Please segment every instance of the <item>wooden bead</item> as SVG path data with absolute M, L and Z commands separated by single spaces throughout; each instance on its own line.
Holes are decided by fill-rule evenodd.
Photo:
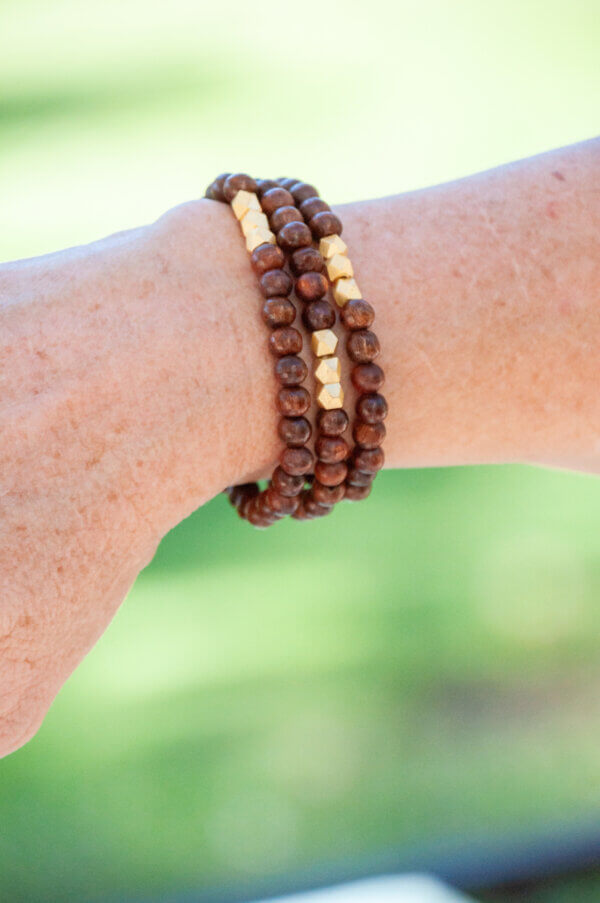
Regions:
M 365 499 L 370 493 L 372 488 L 372 484 L 362 486 L 346 485 L 345 500 L 352 501 L 360 501 Z
M 290 496 L 283 495 L 270 486 L 265 493 L 266 500 L 270 508 L 276 513 L 284 516 L 293 514 L 300 503 L 300 498 L 298 495 Z
M 262 317 L 265 323 L 271 328 L 275 328 L 281 326 L 287 326 L 293 323 L 296 316 L 296 308 L 289 298 L 275 296 L 267 299 L 264 304 L 262 310 Z
M 283 269 L 273 269 L 264 273 L 260 278 L 260 287 L 265 297 L 282 296 L 289 295 L 293 287 L 293 281 L 290 275 Z
M 341 319 L 345 327 L 350 330 L 365 329 L 372 325 L 374 318 L 374 310 L 370 304 L 363 299 L 350 299 L 343 308 L 341 312 Z
M 356 404 L 356 412 L 362 420 L 368 423 L 374 423 L 383 421 L 386 417 L 388 412 L 387 402 L 383 396 L 377 393 L 364 395 L 359 398 Z
M 331 513 L 333 509 L 333 505 L 321 505 L 315 498 L 308 494 L 303 503 L 306 511 L 308 513 L 314 517 L 326 516 Z
M 309 222 L 310 229 L 315 237 L 319 239 L 329 235 L 335 234 L 342 235 L 342 224 L 338 217 L 331 211 L 323 211 L 313 215 Z
M 304 182 L 298 182 L 289 188 L 289 190 L 297 204 L 300 204 L 307 199 L 318 196 L 318 190 L 313 186 Z
M 311 402 L 311 398 L 309 392 L 303 387 L 282 387 L 279 391 L 277 397 L 277 408 L 280 413 L 287 416 L 299 416 L 305 414 L 309 409 Z
M 302 358 L 294 355 L 285 355 L 278 360 L 275 366 L 275 373 L 282 386 L 297 386 L 305 380 L 308 374 L 308 369 L 306 364 Z
M 350 466 L 347 473 L 346 482 L 347 485 L 360 486 L 370 486 L 375 478 L 375 473 L 365 473 L 352 466 Z
M 247 519 L 249 523 L 258 528 L 263 529 L 275 523 L 276 519 L 273 517 L 269 517 L 263 514 L 258 507 L 256 500 L 253 500 L 248 509 Z
M 330 206 L 319 197 L 315 196 L 302 201 L 300 205 L 300 211 L 305 219 L 309 222 L 317 213 L 326 212 L 330 212 L 331 210 Z
M 314 272 L 306 272 L 297 278 L 295 285 L 295 293 L 302 301 L 307 303 L 319 300 L 325 296 L 328 290 L 328 281 L 322 273 Z
M 302 313 L 302 319 L 305 326 L 311 331 L 319 331 L 325 329 L 329 329 L 335 324 L 336 316 L 333 306 L 326 300 L 311 302 L 305 307 Z
M 253 483 L 240 484 L 228 488 L 227 493 L 230 501 L 236 508 L 245 500 L 257 496 L 260 490 L 257 483 L 253 482 Z
M 338 437 L 347 429 L 349 422 L 348 416 L 342 408 L 335 410 L 322 410 L 318 413 L 317 420 L 317 425 L 319 430 L 322 435 L 332 437 Z
M 335 437 L 319 436 L 316 441 L 315 446 L 315 451 L 319 459 L 327 463 L 334 463 L 346 460 L 349 454 L 349 448 L 344 439 L 340 437 Z
M 309 472 L 312 468 L 314 459 L 311 451 L 307 448 L 303 448 L 288 447 L 281 452 L 280 459 L 280 465 L 289 475 L 303 475 Z
M 270 189 L 263 194 L 261 198 L 261 205 L 264 212 L 269 216 L 278 208 L 284 206 L 294 206 L 294 200 L 290 192 L 280 187 Z
M 224 173 L 217 177 L 210 185 L 206 192 L 206 197 L 218 201 L 223 202 L 226 200 L 223 192 L 224 183 L 231 173 Z
M 304 222 L 290 222 L 278 231 L 277 236 L 277 242 L 285 251 L 290 252 L 299 248 L 311 245 L 312 239 L 311 231 Z
M 290 222 L 303 222 L 303 217 L 296 207 L 292 206 L 283 206 L 276 209 L 270 217 L 270 224 L 272 229 L 277 232 Z
M 282 177 L 277 179 L 277 183 L 282 187 L 288 190 L 293 186 L 297 184 L 299 180 L 294 178 Z
M 307 272 L 322 272 L 325 266 L 323 258 L 316 248 L 310 247 L 304 247 L 293 252 L 290 258 L 290 265 L 293 273 L 297 276 Z
M 279 327 L 273 330 L 269 337 L 269 346 L 271 353 L 277 356 L 290 355 L 297 355 L 302 349 L 302 337 L 298 330 L 291 326 Z
M 277 466 L 274 471 L 271 479 L 270 484 L 279 494 L 289 497 L 297 496 L 302 491 L 305 481 L 303 475 L 292 475 L 287 473 L 281 466 Z
M 282 249 L 274 244 L 262 244 L 253 251 L 250 258 L 253 269 L 257 276 L 260 277 L 270 270 L 283 268 L 285 261 L 285 255 Z
M 311 425 L 307 419 L 303 417 L 290 418 L 286 417 L 280 419 L 278 426 L 278 433 L 281 439 L 290 447 L 299 447 L 305 445 L 309 440 L 312 433 L 312 429 Z
M 371 361 L 379 355 L 380 351 L 380 345 L 376 335 L 369 330 L 358 330 L 351 333 L 347 342 L 347 351 L 350 358 L 357 363 L 366 363 Z
M 335 486 L 327 486 L 315 480 L 311 489 L 311 494 L 316 501 L 324 505 L 334 505 L 343 499 L 345 494 L 346 489 L 345 482 Z
M 385 458 L 384 451 L 380 448 L 375 448 L 371 449 L 360 449 L 354 452 L 353 459 L 353 466 L 362 472 L 367 473 L 376 473 L 383 468 Z
M 379 447 L 382 443 L 386 434 L 386 429 L 384 424 L 380 422 L 371 424 L 358 420 L 354 422 L 353 431 L 353 437 L 356 443 L 363 448 L 368 449 L 374 449 Z
M 257 193 L 260 198 L 267 191 L 271 189 L 280 187 L 276 181 L 268 179 L 258 179 L 257 182 Z
M 377 392 L 384 385 L 384 374 L 382 369 L 376 363 L 369 363 L 359 364 L 354 367 L 351 372 L 351 377 L 353 385 L 359 393 L 366 393 Z
M 318 481 L 327 486 L 336 486 L 342 483 L 345 479 L 347 472 L 347 467 L 344 462 L 328 463 L 317 461 L 314 470 L 315 476 Z
M 263 490 L 256 499 L 255 505 L 257 510 L 263 517 L 274 520 L 280 517 L 277 512 L 272 509 L 269 503 L 266 490 Z
M 247 174 L 239 173 L 228 175 L 223 184 L 223 194 L 226 201 L 231 202 L 239 190 L 256 193 L 257 189 L 257 185 L 255 180 Z

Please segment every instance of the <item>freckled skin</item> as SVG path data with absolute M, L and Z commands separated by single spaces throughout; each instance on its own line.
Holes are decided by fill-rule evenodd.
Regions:
M 273 360 L 265 346 L 264 300 L 233 216 L 223 204 L 204 200 L 183 205 L 149 226 L 53 255 L 0 266 L 0 756 L 18 748 L 34 734 L 61 685 L 105 629 L 141 568 L 151 560 L 159 540 L 171 527 L 226 486 L 251 481 L 272 471 L 280 451 Z M 359 285 L 373 306 L 389 409 L 385 443 L 386 467 L 525 461 L 600 471 L 600 396 L 597 386 L 600 339 L 600 141 L 592 141 L 424 191 L 338 208 Z M 349 364 L 342 348 L 346 397 L 353 398 Z M 299 397 L 287 415 L 304 414 L 305 400 Z M 356 483 L 355 495 L 369 491 Z

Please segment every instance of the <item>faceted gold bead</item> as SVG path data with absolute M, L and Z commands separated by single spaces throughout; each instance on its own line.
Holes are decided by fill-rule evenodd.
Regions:
M 231 202 L 232 209 L 237 219 L 241 220 L 248 210 L 261 210 L 260 203 L 256 194 L 245 190 L 239 190 Z
M 328 384 L 339 383 L 341 375 L 341 365 L 338 357 L 328 357 L 321 360 L 315 371 L 316 378 L 320 383 L 324 385 Z
M 337 347 L 338 339 L 334 332 L 330 329 L 323 329 L 312 332 L 311 341 L 312 350 L 315 356 L 320 357 L 334 353 Z
M 336 254 L 327 261 L 327 272 L 330 280 L 333 281 L 337 280 L 342 277 L 351 277 L 354 275 L 352 263 L 347 256 L 340 254 Z
M 246 236 L 255 228 L 260 227 L 267 229 L 269 228 L 269 224 L 268 219 L 262 211 L 251 209 L 244 215 L 240 222 L 243 234 Z
M 342 407 L 344 398 L 342 386 L 338 383 L 323 385 L 317 395 L 317 401 L 320 407 L 328 410 Z
M 276 244 L 275 234 L 268 229 L 260 226 L 250 231 L 246 238 L 246 245 L 247 249 L 251 254 L 259 245 L 266 243 Z
M 338 254 L 344 255 L 347 250 L 347 246 L 340 236 L 333 234 L 320 239 L 319 250 L 323 258 L 327 260 Z
M 360 290 L 356 282 L 353 278 L 341 278 L 333 285 L 333 295 L 338 306 L 343 307 L 351 299 L 358 299 L 362 297 Z

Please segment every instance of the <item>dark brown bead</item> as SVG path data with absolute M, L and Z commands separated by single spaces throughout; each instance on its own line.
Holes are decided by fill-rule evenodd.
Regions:
M 273 330 L 269 337 L 269 346 L 271 353 L 277 356 L 292 355 L 298 354 L 302 349 L 302 337 L 298 330 L 291 326 L 279 327 Z
M 322 435 L 330 437 L 338 437 L 347 429 L 349 422 L 348 414 L 342 409 L 334 409 L 330 410 L 320 410 L 317 419 L 317 423 L 319 431 Z
M 303 417 L 292 418 L 284 417 L 279 421 L 278 428 L 278 433 L 281 439 L 290 447 L 300 447 L 307 443 L 311 437 L 312 431 L 311 425 L 307 419 Z
M 371 485 L 376 474 L 363 472 L 352 466 L 348 470 L 346 481 L 347 485 L 359 486 L 362 487 Z
M 330 514 L 333 509 L 333 505 L 322 505 L 314 498 L 309 494 L 304 501 L 304 507 L 307 512 L 314 517 L 326 516 L 326 515 Z
M 245 497 L 240 503 L 237 507 L 238 514 L 242 519 L 247 519 L 248 511 L 250 507 L 254 500 L 254 497 Z
M 385 457 L 382 448 L 374 448 L 372 449 L 363 449 L 355 450 L 353 457 L 353 465 L 362 472 L 367 473 L 376 473 L 383 468 Z
M 260 287 L 265 297 L 282 296 L 288 295 L 291 291 L 293 287 L 293 281 L 290 275 L 283 269 L 273 269 L 264 273 L 260 279 Z
M 284 206 L 294 206 L 294 200 L 290 192 L 280 187 L 270 189 L 264 193 L 261 199 L 261 205 L 264 212 L 269 216 L 278 208 Z
M 374 320 L 375 313 L 373 308 L 368 302 L 363 299 L 350 299 L 342 309 L 341 314 L 341 318 L 344 325 L 348 330 L 364 329 L 370 327 Z
M 293 515 L 292 514 L 293 519 L 301 521 L 313 519 L 313 516 L 309 514 L 306 510 L 303 503 L 305 502 L 301 501 L 298 507 Z
M 303 322 L 309 331 L 314 331 L 322 329 L 330 328 L 335 324 L 336 318 L 335 310 L 331 304 L 325 300 L 320 300 L 308 304 L 304 309 L 302 315 Z
M 353 432 L 353 437 L 356 443 L 363 448 L 368 449 L 374 449 L 380 447 L 386 435 L 386 428 L 382 422 L 371 424 L 358 420 L 354 423 Z
M 360 363 L 366 363 L 371 361 L 379 355 L 380 351 L 380 345 L 376 335 L 369 330 L 358 330 L 351 333 L 347 341 L 347 351 L 351 360 Z
M 258 483 L 252 483 L 240 484 L 228 488 L 227 492 L 230 502 L 237 508 L 246 499 L 248 499 L 258 495 L 259 491 Z
M 260 510 L 256 504 L 251 503 L 249 507 L 246 520 L 254 526 L 258 528 L 263 529 L 275 523 L 275 518 L 265 516 Z
M 275 328 L 281 326 L 287 326 L 293 323 L 296 316 L 296 308 L 289 298 L 276 296 L 267 299 L 264 304 L 262 310 L 262 316 L 265 323 L 271 328 Z
M 279 391 L 277 397 L 277 408 L 280 413 L 287 416 L 299 416 L 305 414 L 310 407 L 311 399 L 309 392 L 303 387 L 282 387 Z
M 303 359 L 294 355 L 285 355 L 276 362 L 275 369 L 275 373 L 282 386 L 297 386 L 305 380 L 308 374 L 308 369 L 306 364 Z
M 309 449 L 305 448 L 288 447 L 281 452 L 280 459 L 280 465 L 289 475 L 303 475 L 309 472 L 312 468 L 314 459 L 312 453 Z
M 370 494 L 372 487 L 372 483 L 364 486 L 348 485 L 346 487 L 345 499 L 349 501 L 359 501 L 365 499 Z
M 384 385 L 384 374 L 382 369 L 376 363 L 369 363 L 359 364 L 354 367 L 351 372 L 351 379 L 354 386 L 358 392 L 363 393 L 377 392 Z
M 329 212 L 331 209 L 329 205 L 318 196 L 314 196 L 303 201 L 300 205 L 300 211 L 306 220 L 309 221 L 318 213 L 325 212 Z
M 313 302 L 319 300 L 325 296 L 328 290 L 328 282 L 326 278 L 322 273 L 314 272 L 307 272 L 298 277 L 295 284 L 295 293 L 303 302 Z
M 297 182 L 289 188 L 290 192 L 298 205 L 307 199 L 318 196 L 318 190 L 313 186 L 304 182 Z
M 274 244 L 266 243 L 257 247 L 251 254 L 251 264 L 257 276 L 260 277 L 268 271 L 282 268 L 285 263 L 285 255 L 282 249 Z
M 315 238 L 321 238 L 333 234 L 341 235 L 342 231 L 342 224 L 338 217 L 331 211 L 325 211 L 315 214 L 310 220 L 309 225 Z
M 280 187 L 276 181 L 268 179 L 258 179 L 257 182 L 257 193 L 260 198 L 267 191 L 271 189 Z
M 276 516 L 276 512 L 271 507 L 268 501 L 265 490 L 263 490 L 256 499 L 255 505 L 258 512 L 265 517 L 274 519 Z
M 303 217 L 296 207 L 292 206 L 283 206 L 276 209 L 270 217 L 270 225 L 272 230 L 277 232 L 290 222 L 304 222 Z
M 287 473 L 281 466 L 277 466 L 274 471 L 270 483 L 275 491 L 284 496 L 290 497 L 297 496 L 302 490 L 304 486 L 304 477 L 301 475 L 292 475 Z
M 293 273 L 297 276 L 307 272 L 322 272 L 325 266 L 323 258 L 317 249 L 312 247 L 304 247 L 293 252 L 290 258 L 290 265 Z
M 319 482 L 327 486 L 335 486 L 341 484 L 345 479 L 347 472 L 347 466 L 344 462 L 328 463 L 317 461 L 314 468 L 315 476 Z
M 229 202 L 231 202 L 239 190 L 244 190 L 255 193 L 257 190 L 257 185 L 255 180 L 247 174 L 237 173 L 228 176 L 225 180 L 223 186 L 223 192 L 225 199 Z
M 272 511 L 279 515 L 285 516 L 293 514 L 300 503 L 300 499 L 298 495 L 292 496 L 286 496 L 276 491 L 273 487 L 269 487 L 266 491 L 266 499 Z
M 285 177 L 281 177 L 276 180 L 279 185 L 288 190 L 294 185 L 298 183 L 299 179 Z
M 349 451 L 348 445 L 344 439 L 340 437 L 330 437 L 321 435 L 317 439 L 315 445 L 315 450 L 317 455 L 320 460 L 326 463 L 334 463 L 345 460 L 348 457 Z
M 321 504 L 326 505 L 332 505 L 337 503 L 344 498 L 345 490 L 345 482 L 335 486 L 327 486 L 315 480 L 311 489 L 311 493 L 315 500 Z
M 384 421 L 388 412 L 387 402 L 383 396 L 377 393 L 364 395 L 359 398 L 356 404 L 356 411 L 360 418 L 368 423 L 374 423 Z
M 207 190 L 206 197 L 209 197 L 214 200 L 222 202 L 226 200 L 223 191 L 224 183 L 230 174 L 228 173 L 223 173 L 213 181 Z
M 304 222 L 290 222 L 277 232 L 277 242 L 284 250 L 289 252 L 298 248 L 311 245 L 312 241 L 311 231 Z

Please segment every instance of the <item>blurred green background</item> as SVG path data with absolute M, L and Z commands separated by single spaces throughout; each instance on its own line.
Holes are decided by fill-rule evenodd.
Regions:
M 341 506 L 332 519 L 254 532 L 236 519 L 219 497 L 168 535 L 103 639 L 64 688 L 35 740 L 0 765 L 0 899 L 14 903 L 134 897 L 264 876 L 438 838 L 510 834 L 556 821 L 598 817 L 600 810 L 599 594 L 600 481 L 585 476 L 514 467 L 385 473 L 368 502 Z M 593 136 L 598 130 L 600 20 L 598 2 L 306 2 L 298 4 L 116 0 L 3 0 L 0 4 L 0 258 L 39 254 L 151 220 L 171 205 L 198 195 L 219 171 L 243 169 L 263 175 L 295 174 L 317 184 L 332 203 L 408 190 Z M 546 890 L 536 901 L 598 900 L 600 887 L 590 884 Z

